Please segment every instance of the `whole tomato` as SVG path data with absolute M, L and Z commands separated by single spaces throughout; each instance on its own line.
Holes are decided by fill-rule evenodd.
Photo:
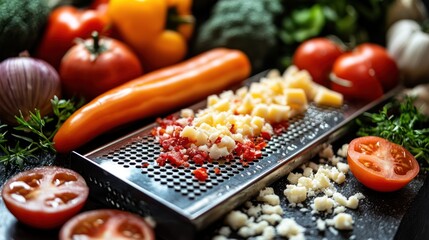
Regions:
M 100 39 L 95 31 L 92 38 L 83 41 L 72 47 L 62 59 L 59 72 L 65 94 L 71 96 L 81 96 L 89 100 L 123 83 L 142 75 L 143 71 L 139 59 L 131 49 L 121 42 L 117 40 L 105 37 Z
M 351 100 L 372 101 L 382 96 L 384 92 L 394 88 L 399 82 L 399 71 L 395 61 L 390 57 L 385 48 L 381 46 L 371 43 L 365 43 L 356 47 L 353 51 L 345 53 L 338 58 L 334 63 L 331 78 L 331 89 L 338 92 L 342 93 L 346 99 Z
M 293 56 L 293 64 L 300 69 L 304 69 L 308 71 L 312 77 L 314 82 L 329 87 L 329 75 L 335 60 L 344 52 L 340 45 L 331 40 L 327 38 L 319 37 L 321 38 L 314 38 L 306 41 L 299 45 L 295 52 Z

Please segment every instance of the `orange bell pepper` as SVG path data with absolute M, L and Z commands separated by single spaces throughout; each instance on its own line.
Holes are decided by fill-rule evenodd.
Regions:
M 110 0 L 108 8 L 108 13 L 112 21 L 114 27 L 118 32 L 123 41 L 137 52 L 145 70 L 149 71 L 174 64 L 184 59 L 188 50 L 188 40 L 191 36 L 193 31 L 193 17 L 191 13 L 192 0 Z
M 204 98 L 208 95 L 218 93 L 224 89 L 240 82 L 248 77 L 251 72 L 251 66 L 248 58 L 242 51 L 229 49 L 217 48 L 201 54 L 180 63 L 151 72 L 110 90 L 100 95 L 79 109 L 70 116 L 59 129 L 53 139 L 55 148 L 58 152 L 63 153 L 74 150 L 98 136 L 118 126 L 148 117 L 154 117 L 193 103 Z

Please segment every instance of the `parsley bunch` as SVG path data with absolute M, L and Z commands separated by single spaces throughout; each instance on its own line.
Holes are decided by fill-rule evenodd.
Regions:
M 41 116 L 40 111 L 36 108 L 34 112 L 30 112 L 29 118 L 25 119 L 22 114 L 16 117 L 18 125 L 14 127 L 11 127 L 4 124 L 0 126 L 0 163 L 5 164 L 9 164 L 13 163 L 21 167 L 25 160 L 29 158 L 35 158 L 35 153 L 45 152 L 50 153 L 55 153 L 55 151 L 52 140 L 57 131 L 62 124 L 83 102 L 75 103 L 74 100 L 68 100 L 60 99 L 55 96 L 51 101 L 53 111 L 53 115 L 49 116 Z
M 373 113 L 365 112 L 360 119 L 359 117 L 356 121 L 359 127 L 357 135 L 362 136 L 379 136 L 404 147 L 413 154 L 418 161 L 429 167 L 429 128 L 427 128 L 429 122 L 429 118 L 420 112 L 414 105 L 415 97 L 406 96 L 402 99 L 395 99 L 383 106 L 383 108 L 377 113 Z

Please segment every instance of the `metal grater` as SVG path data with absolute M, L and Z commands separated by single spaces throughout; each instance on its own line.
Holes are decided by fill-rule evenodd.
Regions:
M 346 105 L 343 109 L 317 107 L 311 103 L 306 113 L 290 119 L 288 130 L 280 135 L 273 136 L 263 151 L 264 156 L 244 167 L 237 158 L 230 162 L 215 161 L 204 165 L 208 170 L 209 178 L 204 182 L 198 181 L 191 172 L 198 167 L 193 164 L 188 168 L 182 167 L 178 168 L 168 165 L 163 167 L 157 166 L 155 161 L 160 153 L 161 149 L 154 137 L 150 133 L 151 129 L 157 125 L 153 123 L 85 155 L 75 152 L 71 154 L 70 167 L 80 173 L 86 179 L 91 191 L 91 195 L 105 205 L 130 211 L 153 218 L 157 224 L 155 229 L 157 236 L 166 239 L 197 239 L 200 232 L 228 212 L 241 204 L 256 194 L 259 190 L 286 175 L 295 168 L 311 158 L 322 148 L 324 143 L 329 143 L 344 135 L 349 128 L 353 119 L 357 116 L 391 97 L 397 90 L 385 94 L 384 98 L 363 106 Z M 203 102 L 191 107 L 196 109 L 206 104 Z M 213 168 L 220 168 L 220 174 L 215 174 Z M 149 167 L 143 167 L 143 163 L 149 163 Z

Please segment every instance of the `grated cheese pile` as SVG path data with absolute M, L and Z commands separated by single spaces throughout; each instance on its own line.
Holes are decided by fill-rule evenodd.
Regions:
M 352 230 L 354 222 L 352 215 L 346 212 L 348 209 L 352 210 L 358 208 L 360 200 L 364 198 L 363 194 L 358 192 L 351 196 L 347 197 L 338 191 L 336 186 L 344 183 L 350 167 L 344 161 L 347 151 L 348 145 L 346 144 L 338 150 L 336 157 L 334 154 L 331 145 L 327 145 L 319 154 L 320 159 L 318 164 L 311 161 L 305 164 L 287 176 L 288 183 L 283 193 L 286 198 L 287 206 L 293 208 L 298 208 L 303 212 L 311 212 L 315 227 L 320 231 L 328 230 L 335 234 L 340 230 Z M 280 197 L 274 193 L 273 187 L 266 187 L 259 192 L 259 195 L 252 200 L 247 202 L 239 209 L 234 210 L 227 214 L 224 220 L 225 225 L 219 229 L 218 235 L 213 238 L 215 240 L 230 239 L 233 231 L 240 237 L 244 238 L 261 239 L 273 239 L 278 236 L 285 237 L 289 239 L 305 239 L 305 233 L 306 229 L 297 223 L 293 218 L 285 217 L 283 208 L 281 207 Z M 310 208 L 303 207 L 305 205 L 310 206 Z M 321 216 L 325 216 L 323 220 Z
M 179 119 L 168 119 L 164 122 L 160 121 L 160 126 L 155 128 L 152 133 L 158 140 L 163 148 L 164 152 L 157 161 L 161 165 L 169 162 L 174 166 L 188 166 L 188 160 L 193 160 L 198 164 L 213 160 L 233 158 L 233 153 L 241 157 L 242 162 L 251 161 L 261 156 L 261 150 L 273 134 L 282 132 L 287 126 L 286 121 L 295 115 L 305 112 L 310 101 L 323 105 L 338 107 L 343 104 L 343 95 L 328 89 L 313 82 L 308 72 L 304 70 L 299 70 L 295 66 L 291 66 L 281 75 L 278 70 L 272 70 L 258 82 L 254 82 L 235 91 L 226 91 L 218 95 L 212 95 L 207 98 L 207 107 L 195 113 L 192 109 L 182 109 Z

